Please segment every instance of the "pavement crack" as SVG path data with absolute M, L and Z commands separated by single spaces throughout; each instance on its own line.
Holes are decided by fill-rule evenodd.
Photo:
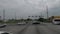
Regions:
M 38 28 L 38 25 L 36 25 L 36 34 L 40 34 L 40 32 Z
M 53 31 L 58 34 L 60 34 L 60 32 L 48 27 L 48 26 L 45 27 Z
M 22 34 L 23 32 L 24 31 L 30 26 L 28 25 L 20 31 L 19 30 L 18 34 Z

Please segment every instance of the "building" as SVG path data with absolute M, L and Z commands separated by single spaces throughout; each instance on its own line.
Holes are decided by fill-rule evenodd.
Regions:
M 60 16 L 52 16 L 48 18 L 50 22 L 51 20 L 51 23 L 53 19 L 56 18 L 60 18 Z

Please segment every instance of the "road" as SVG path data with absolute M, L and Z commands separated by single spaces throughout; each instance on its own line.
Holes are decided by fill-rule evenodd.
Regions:
M 4 28 L 0 28 L 0 31 L 5 31 L 12 32 L 14 34 L 60 34 L 60 25 L 54 25 L 50 23 L 45 23 L 38 25 L 33 25 L 35 24 L 31 25 L 33 24 L 25 25 L 11 25 L 7 26 Z

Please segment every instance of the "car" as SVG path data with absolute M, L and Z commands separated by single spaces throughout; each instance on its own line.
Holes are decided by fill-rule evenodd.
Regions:
M 40 24 L 40 22 L 36 21 L 35 21 L 31 24 Z
M 20 22 L 22 23 L 16 23 L 19 25 L 25 25 L 27 23 L 24 22 Z
M 12 34 L 12 33 L 5 31 L 0 31 L 0 34 Z
M 27 21 L 26 24 L 28 23 Z
M 6 27 L 8 25 L 6 24 L 0 24 L 0 28 Z
M 7 24 L 2 24 L 5 26 L 7 26 Z

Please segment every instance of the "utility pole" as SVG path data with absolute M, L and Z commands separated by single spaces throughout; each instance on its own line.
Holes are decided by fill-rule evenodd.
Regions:
M 41 13 L 41 19 L 42 17 L 42 11 Z
M 5 10 L 3 10 L 3 20 L 5 23 Z
M 48 13 L 48 5 L 46 5 L 47 16 L 47 20 L 49 16 Z
M 15 21 L 16 19 L 16 10 L 15 12 Z

